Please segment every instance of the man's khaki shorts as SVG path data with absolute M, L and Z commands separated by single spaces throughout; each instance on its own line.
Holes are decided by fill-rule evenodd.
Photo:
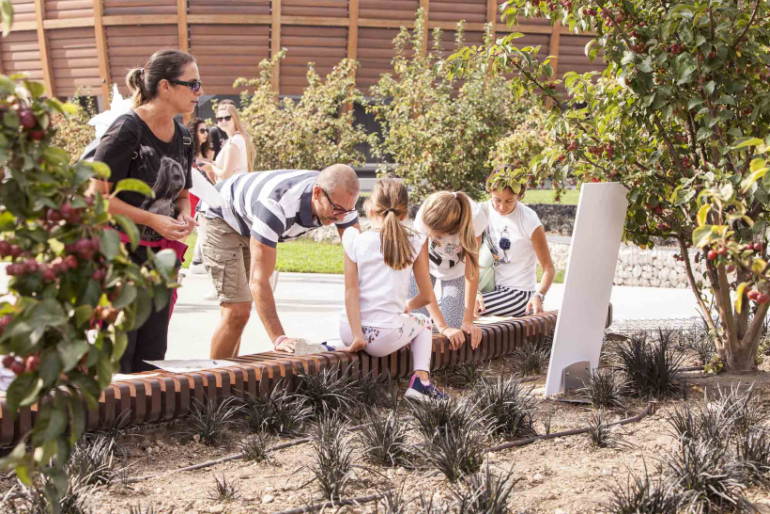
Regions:
M 212 278 L 220 303 L 252 302 L 252 298 L 249 287 L 250 255 L 250 237 L 240 235 L 220 218 L 205 219 L 204 239 L 201 247 L 204 265 Z

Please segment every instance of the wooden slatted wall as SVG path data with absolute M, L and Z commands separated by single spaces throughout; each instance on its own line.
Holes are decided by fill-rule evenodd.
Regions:
M 325 74 L 341 59 L 347 56 L 357 59 L 360 64 L 356 78 L 364 92 L 376 81 L 381 73 L 389 71 L 393 54 L 392 41 L 401 26 L 412 26 L 418 7 L 428 11 L 428 30 L 438 27 L 446 31 L 442 38 L 442 51 L 447 54 L 453 49 L 454 25 L 460 20 L 466 20 L 466 43 L 481 42 L 485 23 L 493 20 L 496 34 L 515 30 L 525 34 L 519 45 L 541 45 L 541 55 L 555 55 L 558 72 L 573 70 L 581 72 L 603 68 L 602 63 L 592 63 L 584 56 L 584 47 L 589 37 L 572 33 L 543 19 L 522 19 L 519 27 L 506 27 L 499 19 L 496 8 L 503 0 L 12 0 L 16 12 L 12 34 L 0 41 L 0 63 L 4 73 L 24 72 L 33 78 L 44 81 L 56 96 L 68 96 L 78 90 L 86 94 L 107 94 L 111 83 L 117 83 L 125 94 L 124 77 L 128 69 L 142 65 L 153 51 L 163 48 L 187 49 L 197 56 L 206 94 L 233 94 L 232 81 L 239 76 L 252 77 L 256 75 L 259 61 L 284 48 L 288 53 L 273 83 L 281 94 L 299 94 L 304 87 L 307 62 L 314 62 L 319 73 Z

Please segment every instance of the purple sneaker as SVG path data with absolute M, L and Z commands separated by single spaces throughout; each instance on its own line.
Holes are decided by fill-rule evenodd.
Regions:
M 448 398 L 446 394 L 436 387 L 431 383 L 427 384 L 423 383 L 416 375 L 413 375 L 408 388 L 405 393 L 405 397 L 409 399 L 419 401 L 444 400 Z

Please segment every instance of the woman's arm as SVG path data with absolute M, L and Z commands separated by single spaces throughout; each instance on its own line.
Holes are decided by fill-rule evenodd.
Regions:
M 466 258 L 465 267 L 465 286 L 463 319 L 461 329 L 471 336 L 471 345 L 472 349 L 476 349 L 480 343 L 481 339 L 481 330 L 473 324 L 475 318 L 479 276 L 478 264 L 474 265 Z M 477 248 L 481 243 L 481 238 L 477 236 Z
M 354 352 L 362 350 L 366 344 L 362 328 L 360 312 L 360 292 L 358 276 L 357 264 L 353 261 L 345 253 L 344 260 L 345 294 L 345 305 L 348 321 L 353 337 L 353 341 L 351 345 L 347 347 L 347 351 Z
M 153 213 L 133 206 L 110 194 L 112 186 L 110 182 L 94 179 L 92 179 L 89 186 L 88 194 L 92 196 L 98 192 L 104 196 L 109 198 L 108 209 L 110 214 L 123 215 L 130 219 L 135 223 L 147 226 L 159 233 L 162 237 L 172 240 L 180 240 L 186 238 L 189 234 L 192 228 L 168 216 Z M 188 202 L 187 208 L 189 211 L 189 200 L 185 200 Z
M 221 181 L 227 179 L 235 173 L 238 167 L 239 163 L 246 161 L 245 152 L 245 146 L 242 150 L 241 146 L 232 140 L 230 143 L 226 144 L 222 150 L 223 154 L 223 160 L 221 168 L 214 164 L 204 166 L 204 171 L 211 171 L 216 177 L 216 181 Z M 235 134 L 232 138 L 239 137 L 244 137 L 239 134 Z
M 550 288 L 555 276 L 555 270 L 548 245 L 546 235 L 543 227 L 539 226 L 532 234 L 531 239 L 534 250 L 539 263 L 543 270 L 543 274 L 538 288 L 536 294 L 533 294 L 528 303 L 526 309 L 527 313 L 537 314 L 543 311 L 543 298 Z
M 190 215 L 191 209 L 189 197 L 189 192 L 186 188 L 180 191 L 177 197 L 176 204 L 179 214 L 176 219 L 187 226 L 188 236 L 197 225 L 197 224 L 192 216 Z

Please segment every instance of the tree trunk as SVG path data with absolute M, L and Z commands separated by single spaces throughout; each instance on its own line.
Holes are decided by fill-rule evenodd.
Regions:
M 737 372 L 747 372 L 756 370 L 756 364 L 755 360 L 756 348 L 756 344 L 743 344 L 739 343 L 733 348 L 726 347 L 725 350 L 726 355 L 724 361 L 726 371 Z

